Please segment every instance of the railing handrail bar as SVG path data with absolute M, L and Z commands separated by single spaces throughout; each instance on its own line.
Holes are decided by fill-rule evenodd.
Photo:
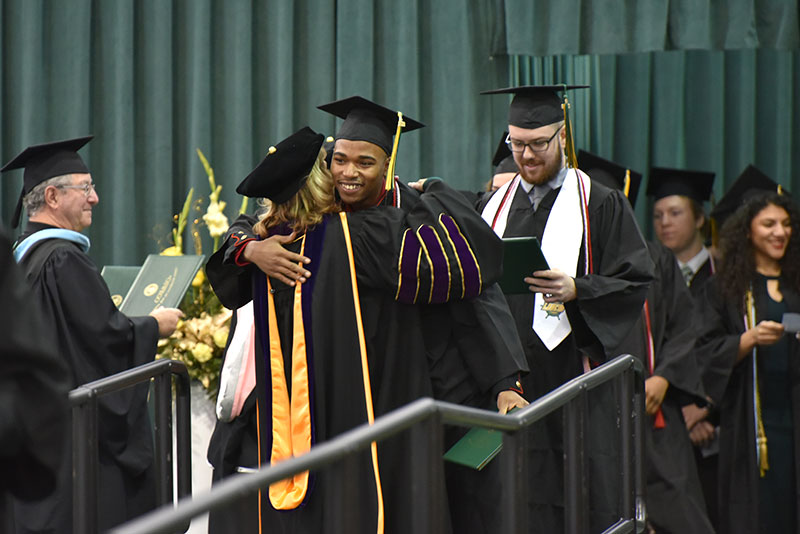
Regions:
M 299 472 L 318 468 L 399 432 L 438 413 L 442 418 L 442 422 L 464 426 L 478 426 L 514 432 L 529 426 L 565 404 L 583 391 L 592 389 L 632 369 L 641 378 L 644 367 L 638 359 L 630 355 L 622 355 L 596 369 L 573 379 L 522 409 L 511 414 L 502 415 L 488 411 L 425 398 L 419 399 L 379 417 L 372 425 L 363 424 L 313 447 L 308 453 L 262 469 L 255 473 L 234 475 L 216 485 L 209 491 L 195 497 L 181 499 L 176 507 L 163 507 L 109 531 L 110 534 L 136 534 L 141 532 L 170 533 L 196 516 L 215 509 Z
M 88 401 L 92 397 L 100 396 L 130 387 L 146 380 L 168 372 L 181 380 L 188 387 L 189 376 L 185 364 L 177 360 L 161 359 L 138 366 L 79 386 L 69 392 L 69 401 L 73 407 Z

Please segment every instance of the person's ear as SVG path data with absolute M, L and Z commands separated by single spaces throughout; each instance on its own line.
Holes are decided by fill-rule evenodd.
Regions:
M 45 204 L 52 208 L 57 207 L 58 203 L 58 188 L 55 186 L 47 186 L 44 192 L 44 200 Z
M 698 230 L 702 228 L 705 224 L 706 223 L 706 219 L 705 215 L 701 214 L 696 220 L 695 225 L 696 229 Z

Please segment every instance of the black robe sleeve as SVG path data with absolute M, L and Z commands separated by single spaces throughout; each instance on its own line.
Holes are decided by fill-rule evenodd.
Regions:
M 485 286 L 496 283 L 502 271 L 502 242 L 478 216 L 461 195 L 438 180 L 427 181 L 425 191 L 410 211 L 379 207 L 348 214 L 348 221 L 352 228 L 353 247 L 356 255 L 359 282 L 371 287 L 391 288 L 400 302 L 425 304 L 445 302 L 478 296 Z
M 373 209 L 348 215 L 354 229 L 353 238 L 359 283 L 367 286 L 388 288 L 399 302 L 425 304 L 423 329 L 436 397 L 453 402 L 468 403 L 477 395 L 469 384 L 474 383 L 479 395 L 496 394 L 505 389 L 521 389 L 517 377 L 529 369 L 506 301 L 495 281 L 501 272 L 501 241 L 461 195 L 438 180 L 429 180 L 424 191 L 405 213 L 391 208 Z
M 677 388 L 689 396 L 682 399 L 681 405 L 696 402 L 704 403 L 705 396 L 700 377 L 700 369 L 693 350 L 696 339 L 696 329 L 694 323 L 694 307 L 692 295 L 684 280 L 673 253 L 660 243 L 648 242 L 658 274 L 656 282 L 659 286 L 657 291 L 650 292 L 655 298 L 649 299 L 648 306 L 653 308 L 656 317 L 663 317 L 659 324 L 653 326 L 654 336 L 657 341 L 655 374 L 664 378 L 670 383 L 670 389 Z
M 54 330 L 62 353 L 70 366 L 75 387 L 152 361 L 155 356 L 159 325 L 154 317 L 128 317 L 118 310 L 111 299 L 107 286 L 89 257 L 71 243 L 51 251 L 38 273 L 28 273 L 28 278 L 41 304 L 45 318 Z M 100 414 L 99 445 L 133 474 L 139 473 L 152 463 L 152 442 L 145 403 L 147 386 L 144 384 L 99 398 Z M 38 252 L 34 247 L 22 262 L 33 256 Z
M 654 266 L 629 203 L 625 196 L 619 191 L 610 191 L 598 184 L 593 183 L 589 210 L 591 238 L 593 257 L 593 274 L 575 276 L 577 299 L 565 306 L 576 337 L 577 345 L 595 359 L 603 360 L 605 349 L 619 345 L 638 318 L 642 308 L 648 287 L 653 278 Z
M 744 330 L 744 321 L 743 314 L 738 318 L 739 310 L 725 303 L 719 294 L 715 278 L 712 277 L 701 289 L 698 301 L 701 320 L 696 347 L 696 356 L 700 359 L 705 390 L 715 404 L 719 405 L 725 392 L 733 369 L 737 361 L 740 337 Z
M 254 239 L 253 226 L 258 220 L 254 217 L 243 213 L 229 227 L 219 248 L 209 259 L 206 265 L 206 273 L 214 291 L 222 304 L 229 309 L 239 308 L 251 300 L 251 291 L 252 265 L 240 266 L 235 263 L 235 257 L 241 244 L 250 239 Z

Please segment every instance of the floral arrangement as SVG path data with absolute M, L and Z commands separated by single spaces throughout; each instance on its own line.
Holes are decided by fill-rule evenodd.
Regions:
M 223 307 L 210 285 L 202 268 L 196 276 L 180 307 L 186 317 L 179 322 L 175 331 L 171 337 L 158 341 L 158 358 L 168 358 L 182 361 L 186 366 L 190 377 L 200 382 L 210 397 L 215 397 L 218 391 L 221 361 L 229 330 L 232 312 Z M 202 254 L 202 241 L 199 228 L 205 226 L 214 243 L 213 250 L 218 248 L 220 239 L 228 229 L 229 223 L 224 211 L 226 204 L 218 199 L 223 186 L 216 184 L 213 170 L 202 151 L 196 150 L 207 174 L 210 187 L 209 202 L 204 214 L 192 220 L 191 232 L 195 254 Z M 174 226 L 172 230 L 172 245 L 162 250 L 161 255 L 184 255 L 183 236 L 191 211 L 202 213 L 203 198 L 193 199 L 194 191 L 192 187 L 188 193 L 181 212 L 174 216 Z M 247 201 L 245 197 L 239 213 L 246 211 Z

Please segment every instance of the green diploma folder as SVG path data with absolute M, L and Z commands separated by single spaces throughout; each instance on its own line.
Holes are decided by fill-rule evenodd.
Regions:
M 526 277 L 530 277 L 534 271 L 548 270 L 549 266 L 543 254 L 537 237 L 519 237 L 503 238 L 503 275 L 499 282 L 500 286 L 504 294 L 512 294 L 529 293 L 528 287 L 522 280 Z
M 122 304 L 124 297 L 127 293 L 140 270 L 140 266 L 130 266 L 108 265 L 103 267 L 101 274 L 110 292 L 112 300 L 118 308 Z
M 444 454 L 443 458 L 448 461 L 469 467 L 480 471 L 502 450 L 503 431 L 476 427 L 471 429 Z
M 473 427 L 443 455 L 443 459 L 481 471 L 502 449 L 503 441 L 503 431 L 479 427 Z M 514 407 L 507 413 L 512 413 L 519 408 Z
M 205 255 L 165 256 L 149 254 L 126 295 L 119 309 L 128 316 L 140 316 L 147 315 L 157 307 L 178 307 L 196 274 L 203 264 Z

